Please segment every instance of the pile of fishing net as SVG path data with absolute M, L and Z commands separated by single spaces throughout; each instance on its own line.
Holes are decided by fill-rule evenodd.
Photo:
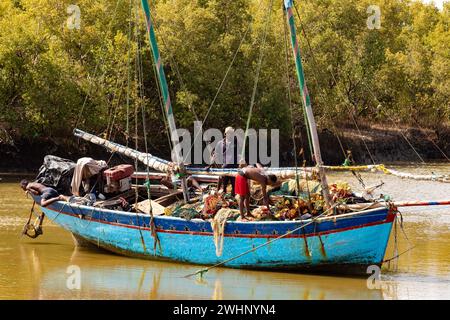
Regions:
M 243 218 L 239 216 L 236 221 L 271 221 L 275 220 L 270 210 L 265 206 L 258 206 L 258 207 L 254 209 L 248 214 Z
M 164 210 L 164 214 L 168 216 L 179 217 L 184 219 L 189 220 L 196 218 L 207 220 L 213 218 L 216 213 L 223 208 L 235 209 L 239 207 L 236 201 L 233 196 L 220 194 L 213 192 L 212 193 L 204 196 L 203 199 L 197 201 L 193 203 L 184 204 L 180 201 L 177 202 L 169 206 Z
M 310 194 L 310 200 L 306 200 L 299 198 L 289 198 L 285 197 L 278 200 L 273 209 L 275 218 L 282 221 L 287 220 L 302 220 L 311 218 L 312 216 L 316 216 L 324 212 L 324 208 L 325 202 L 321 194 Z
M 339 181 L 329 186 L 330 196 L 332 197 L 332 201 L 335 202 L 346 202 L 346 198 L 347 199 L 354 197 L 354 195 L 348 183 Z
M 274 190 L 269 193 L 271 201 L 275 204 L 269 208 L 265 206 L 259 206 L 255 208 L 243 219 L 239 215 L 238 204 L 235 198 L 228 194 L 221 194 L 213 190 L 213 191 L 192 203 L 184 204 L 181 202 L 176 202 L 165 209 L 164 213 L 169 216 L 178 217 L 188 220 L 196 218 L 206 220 L 217 220 L 222 221 L 226 212 L 233 212 L 227 216 L 226 220 L 249 221 L 271 221 L 302 220 L 319 215 L 325 211 L 325 202 L 323 198 L 320 184 L 316 181 L 311 181 L 290 179 L 284 182 L 279 186 L 278 190 Z M 350 203 L 355 197 L 348 183 L 342 182 L 337 182 L 329 186 L 330 194 L 333 198 L 333 202 Z
M 308 194 L 321 193 L 322 189 L 320 183 L 314 180 L 299 180 L 298 182 L 294 179 L 290 179 L 283 182 L 278 190 L 276 189 L 272 191 L 268 191 L 268 195 L 279 196 L 297 196 L 303 199 L 307 199 L 310 195 Z
M 322 189 L 319 182 L 311 180 L 299 180 L 298 182 L 294 179 L 290 179 L 282 184 L 278 191 L 270 193 L 270 198 L 275 204 L 272 210 L 274 213 L 274 218 L 278 220 L 301 220 L 316 216 L 324 212 L 325 202 L 322 193 Z M 333 202 L 347 203 L 352 201 L 355 197 L 348 183 L 339 181 L 330 185 L 329 189 Z
M 166 216 L 170 216 L 182 218 L 186 220 L 189 220 L 197 218 L 201 218 L 201 214 L 203 206 L 201 202 L 192 203 L 185 204 L 178 202 L 175 203 L 165 208 L 164 213 Z

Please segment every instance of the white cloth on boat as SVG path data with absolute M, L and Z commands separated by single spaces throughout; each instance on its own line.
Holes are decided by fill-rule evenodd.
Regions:
M 234 136 L 236 137 L 221 139 L 216 145 L 214 151 L 213 161 L 217 164 L 226 165 L 230 165 L 237 164 L 241 162 L 242 156 L 239 150 L 242 144 L 242 142 L 239 136 Z
M 82 183 L 87 180 L 94 175 L 98 174 L 101 170 L 107 168 L 106 162 L 102 160 L 95 160 L 91 158 L 87 157 L 79 158 L 75 167 L 74 172 L 72 179 L 71 186 L 73 196 L 74 195 L 79 196 L 79 189 Z
M 226 223 L 229 218 L 234 216 L 239 215 L 239 211 L 234 209 L 225 208 L 221 208 L 215 215 L 213 219 L 210 221 L 213 232 L 214 238 L 214 242 L 216 249 L 216 256 L 219 257 L 221 256 L 223 251 L 224 233 Z

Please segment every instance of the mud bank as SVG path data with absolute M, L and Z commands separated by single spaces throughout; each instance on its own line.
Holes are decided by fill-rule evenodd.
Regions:
M 422 160 L 426 162 L 445 160 L 450 156 L 450 128 L 446 128 L 436 131 L 430 129 L 404 128 L 391 128 L 371 127 L 369 128 L 360 128 L 360 130 L 345 128 L 339 129 L 338 135 L 345 150 L 351 150 L 354 158 L 355 162 L 362 164 L 402 162 L 421 162 Z M 320 133 L 322 154 L 325 162 L 331 164 L 342 164 L 343 153 L 336 135 L 328 131 L 323 131 Z
M 450 155 L 450 128 L 446 128 L 437 132 L 430 129 L 424 130 L 413 128 L 383 128 L 379 127 L 363 128 L 359 131 L 352 128 L 338 128 L 339 139 L 330 130 L 324 130 L 319 133 L 323 157 L 325 164 L 336 165 L 342 164 L 344 159 L 343 150 L 351 150 L 356 164 L 372 164 L 372 159 L 377 163 L 406 162 L 420 162 L 421 158 L 427 162 L 446 160 L 443 154 Z M 103 148 L 71 137 L 63 139 L 55 138 L 38 138 L 31 140 L 25 140 L 17 141 L 13 144 L 0 143 L 0 172 L 35 172 L 41 165 L 45 155 L 50 154 L 74 160 L 87 155 L 94 158 L 108 160 L 112 155 Z M 280 144 L 280 161 L 283 166 L 293 164 L 292 141 L 286 141 Z M 133 163 L 130 159 L 115 154 L 111 159 L 111 164 L 128 162 Z M 164 158 L 169 158 L 169 153 L 153 149 L 149 152 Z M 307 141 L 303 141 L 303 146 L 307 149 Z M 297 142 L 298 149 L 301 149 L 301 142 Z M 309 163 L 310 159 L 306 157 Z

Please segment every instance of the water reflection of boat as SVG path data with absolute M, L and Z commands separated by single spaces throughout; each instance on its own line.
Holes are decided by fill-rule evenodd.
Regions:
M 66 286 L 67 273 L 66 266 L 59 268 L 54 268 L 42 274 L 40 288 L 40 297 L 44 299 L 57 298 L 95 298 L 142 299 L 253 299 L 382 299 L 382 290 L 368 290 L 364 279 L 347 279 L 345 287 L 339 278 L 267 272 L 264 273 L 231 269 L 221 269 L 213 270 L 204 279 L 185 278 L 186 266 L 178 264 L 162 262 L 144 262 L 136 260 L 124 259 L 109 260 L 97 259 L 87 262 L 86 255 L 92 254 L 76 248 L 69 263 L 80 266 L 81 272 L 81 290 L 69 290 Z

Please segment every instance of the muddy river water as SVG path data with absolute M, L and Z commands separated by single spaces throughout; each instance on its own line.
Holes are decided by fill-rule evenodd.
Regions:
M 44 234 L 35 240 L 20 236 L 22 228 L 27 219 L 32 201 L 26 198 L 18 186 L 19 177 L 0 176 L 4 179 L 0 183 L 0 299 L 246 299 L 450 299 L 450 206 L 410 208 L 402 208 L 404 234 L 399 227 L 396 242 L 393 232 L 386 254 L 386 260 L 394 255 L 394 242 L 398 243 L 398 252 L 403 253 L 398 260 L 394 260 L 383 266 L 381 280 L 376 286 L 368 286 L 366 278 L 342 277 L 239 270 L 223 268 L 210 270 L 203 278 L 183 278 L 188 274 L 198 270 L 199 266 L 134 259 L 94 250 L 74 247 L 71 234 L 54 225 L 44 222 Z M 368 186 L 384 182 L 381 192 L 390 195 L 396 200 L 441 200 L 450 198 L 450 184 L 445 183 L 403 180 L 392 176 L 364 173 L 363 178 Z M 450 164 L 436 164 L 423 166 L 408 165 L 394 166 L 398 170 L 420 173 L 450 173 Z M 356 191 L 362 189 L 356 179 L 348 173 L 330 174 L 330 180 L 348 180 Z M 80 289 L 74 288 L 70 284 L 73 268 L 80 268 Z

